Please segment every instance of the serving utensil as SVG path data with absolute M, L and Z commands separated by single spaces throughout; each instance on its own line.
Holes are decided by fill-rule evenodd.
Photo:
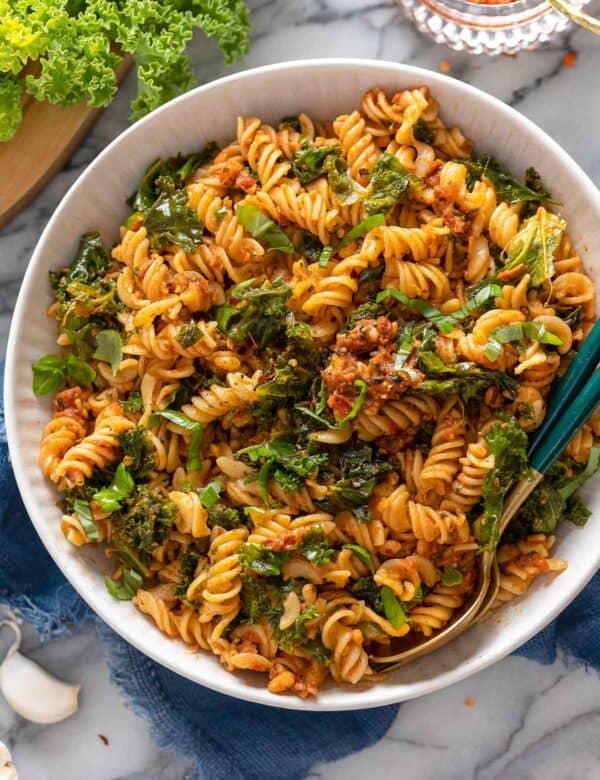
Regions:
M 600 319 L 590 333 L 555 390 L 548 405 L 545 421 L 532 439 L 528 452 L 530 471 L 529 477 L 517 483 L 508 493 L 499 525 L 499 539 L 526 499 L 540 482 L 576 432 L 584 423 L 600 402 L 600 371 L 594 371 L 600 359 Z M 467 609 L 433 637 L 413 647 L 389 656 L 372 656 L 371 660 L 381 672 L 393 671 L 409 662 L 432 652 L 462 634 L 475 620 L 479 622 L 488 614 L 500 587 L 500 574 L 495 550 L 483 552 L 480 557 L 478 583 L 477 588 Z

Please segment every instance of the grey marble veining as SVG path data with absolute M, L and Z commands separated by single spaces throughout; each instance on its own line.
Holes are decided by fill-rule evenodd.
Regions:
M 389 734 L 377 745 L 329 766 L 315 767 L 311 777 L 329 780 L 395 776 L 408 780 L 589 780 L 600 777 L 600 676 L 558 661 L 548 668 L 520 658 L 508 658 L 492 668 L 446 690 L 403 705 Z M 449 62 L 452 75 L 490 92 L 522 112 L 553 136 L 599 184 L 600 180 L 600 101 L 597 82 L 600 71 L 600 40 L 579 29 L 568 31 L 545 50 L 492 59 L 456 53 L 430 43 L 415 32 L 391 0 L 307 0 L 250 0 L 254 28 L 252 49 L 242 66 L 226 67 L 215 47 L 198 35 L 191 44 L 198 78 L 205 82 L 235 70 L 291 59 L 350 55 L 411 63 L 437 71 L 442 60 Z M 190 780 L 195 776 L 186 762 L 154 747 L 144 722 L 126 708 L 118 692 L 110 685 L 101 647 L 92 632 L 88 631 L 40 648 L 29 634 L 25 651 L 65 679 L 84 682 L 79 713 L 64 723 L 42 728 L 18 719 L 0 698 L 0 738 L 10 746 L 22 780 Z M 133 73 L 67 166 L 22 214 L 0 233 L 0 348 L 3 352 L 20 281 L 36 241 L 64 193 L 94 157 L 128 124 L 129 103 L 136 87 Z M 578 54 L 574 68 L 564 68 L 562 58 L 570 49 Z

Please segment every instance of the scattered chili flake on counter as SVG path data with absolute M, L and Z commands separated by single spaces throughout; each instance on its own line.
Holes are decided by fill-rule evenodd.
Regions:
M 109 744 L 109 740 L 106 736 L 102 734 L 98 734 L 99 739 L 102 741 L 105 746 L 108 746 Z
M 577 58 L 577 53 L 574 51 L 569 51 L 564 55 L 563 62 L 564 67 L 573 67 Z
M 448 73 L 451 71 L 451 67 L 449 63 L 445 60 L 440 62 L 439 66 L 439 70 L 443 73 Z
M 476 703 L 474 699 L 470 698 L 466 698 L 464 701 L 464 706 L 467 707 L 471 708 L 475 707 Z

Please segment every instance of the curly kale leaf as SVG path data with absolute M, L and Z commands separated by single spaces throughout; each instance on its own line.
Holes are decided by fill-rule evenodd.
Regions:
M 554 273 L 554 256 L 566 227 L 565 221 L 557 215 L 540 207 L 534 215 L 525 221 L 519 231 L 509 242 L 505 248 L 505 261 L 503 270 L 511 270 L 523 266 L 531 276 L 530 285 L 534 287 L 540 286 L 543 282 L 551 279 Z
M 252 463 L 260 466 L 257 478 L 261 486 L 261 491 L 268 502 L 267 482 L 271 478 L 279 482 L 285 492 L 289 492 L 297 489 L 303 485 L 306 478 L 313 476 L 317 473 L 320 467 L 326 465 L 328 458 L 326 453 L 309 454 L 291 442 L 283 438 L 279 438 L 258 445 L 254 445 L 238 451 L 237 456 L 247 459 Z
M 369 196 L 364 202 L 366 210 L 369 214 L 385 213 L 407 196 L 422 189 L 423 183 L 420 178 L 403 166 L 394 155 L 385 152 L 379 157 L 371 175 Z
M 148 565 L 152 551 L 163 542 L 169 534 L 176 517 L 177 511 L 175 504 L 146 485 L 140 485 L 132 500 L 128 502 L 127 508 L 112 515 L 113 530 L 110 543 L 111 548 L 125 564 L 140 572 L 144 576 L 148 576 Z
M 279 629 L 279 623 L 284 611 L 284 601 L 293 592 L 300 596 L 303 581 L 295 580 L 285 581 L 278 577 L 267 578 L 253 575 L 243 571 L 241 575 L 242 585 L 241 595 L 242 607 L 242 616 L 251 624 L 265 618 L 270 623 L 274 637 L 285 652 L 293 652 L 295 648 L 300 646 L 326 666 L 330 661 L 327 651 L 320 640 L 308 638 L 308 623 L 319 615 L 314 605 L 305 605 L 294 623 L 285 630 Z
M 119 437 L 119 443 L 123 451 L 124 455 L 123 463 L 136 480 L 143 479 L 154 467 L 154 450 L 149 440 L 145 429 L 139 426 L 123 433 Z
M 494 157 L 490 155 L 483 155 L 477 160 L 457 159 L 467 168 L 468 176 L 467 183 L 471 189 L 475 181 L 479 180 L 484 176 L 490 180 L 494 186 L 498 200 L 513 203 L 525 203 L 530 202 L 537 203 L 556 204 L 542 184 L 539 175 L 532 169 L 527 169 L 525 185 L 521 183 L 505 171 Z M 535 172 L 535 179 L 531 174 Z
M 194 85 L 195 79 L 191 62 L 185 52 L 196 28 L 215 40 L 228 64 L 248 51 L 249 24 L 247 7 L 242 0 L 187 0 L 183 2 L 176 0 L 87 0 L 83 2 L 54 2 L 50 0 L 13 0 L 0 4 L 0 59 L 3 63 L 0 101 L 8 110 L 0 113 L 0 140 L 9 140 L 20 121 L 20 94 L 24 87 L 33 97 L 66 107 L 85 102 L 93 108 L 109 105 L 117 90 L 115 70 L 122 58 L 115 48 L 132 55 L 137 68 L 138 93 L 132 104 L 132 118 L 137 119 Z M 25 63 L 39 61 L 39 69 L 32 73 L 22 73 Z
M 362 445 L 344 450 L 340 458 L 340 472 L 342 478 L 329 488 L 328 500 L 335 506 L 340 508 L 351 509 L 359 521 L 367 521 L 371 518 L 368 505 L 379 477 L 393 468 L 391 463 L 383 459 L 373 447 L 367 444 Z
M 12 138 L 21 122 L 22 118 L 22 97 L 25 85 L 10 73 L 2 73 L 0 76 L 0 142 L 8 141 Z
M 163 248 L 171 244 L 175 244 L 187 252 L 193 253 L 202 239 L 203 227 L 196 214 L 188 205 L 187 191 L 181 190 L 173 193 L 163 192 L 151 206 L 143 212 L 143 223 L 148 233 L 151 248 Z
M 491 386 L 495 386 L 512 398 L 516 398 L 518 390 L 518 382 L 503 372 L 483 368 L 475 364 L 467 362 L 449 365 L 442 362 L 436 353 L 427 350 L 423 350 L 418 353 L 418 366 L 428 377 L 416 389 L 420 392 L 435 395 L 458 394 L 465 403 L 480 401 L 487 389 Z
M 528 443 L 527 436 L 514 419 L 506 421 L 498 421 L 492 425 L 485 435 L 490 453 L 494 455 L 495 463 L 494 467 L 487 475 L 484 481 L 482 490 L 484 515 L 476 521 L 475 534 L 482 549 L 491 550 L 496 547 L 499 537 L 499 525 L 502 514 L 505 495 L 512 482 L 528 478 L 529 470 L 526 452 Z
M 159 158 L 152 162 L 147 168 L 137 189 L 129 198 L 127 202 L 135 211 L 143 211 L 150 208 L 161 194 L 165 192 L 171 194 L 176 190 L 182 188 L 189 177 L 195 170 L 208 162 L 214 155 L 218 148 L 216 142 L 209 142 L 198 152 L 185 156 L 179 156 L 165 159 Z
M 324 167 L 325 160 L 330 154 L 339 154 L 339 147 L 327 146 L 316 147 L 314 146 L 307 146 L 295 152 L 292 161 L 292 172 L 297 179 L 303 184 L 309 183 L 322 176 L 326 175 L 326 170 Z
M 239 548 L 239 557 L 242 568 L 266 577 L 279 576 L 285 563 L 294 555 L 302 555 L 309 561 L 317 566 L 323 565 L 329 562 L 334 554 L 334 550 L 329 547 L 323 530 L 317 526 L 313 526 L 303 533 L 300 539 L 295 545 L 284 547 L 278 550 L 265 545 L 246 543 Z
M 274 282 L 266 281 L 261 286 L 256 286 L 256 279 L 251 279 L 237 285 L 229 292 L 227 303 L 217 308 L 215 315 L 219 329 L 236 344 L 250 340 L 260 349 L 282 340 L 286 333 L 290 311 L 285 303 L 292 293 L 292 288 L 279 276 Z

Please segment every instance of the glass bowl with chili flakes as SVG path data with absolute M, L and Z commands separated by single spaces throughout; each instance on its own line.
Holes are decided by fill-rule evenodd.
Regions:
M 442 43 L 456 50 L 489 55 L 514 54 L 521 50 L 534 49 L 546 43 L 570 25 L 571 19 L 544 0 L 479 0 L 471 2 L 464 0 L 397 0 L 407 17 L 412 20 L 420 31 L 438 43 Z M 569 10 L 576 12 L 588 4 L 589 0 L 569 0 Z M 581 23 L 577 17 L 586 15 L 574 13 L 570 18 Z

